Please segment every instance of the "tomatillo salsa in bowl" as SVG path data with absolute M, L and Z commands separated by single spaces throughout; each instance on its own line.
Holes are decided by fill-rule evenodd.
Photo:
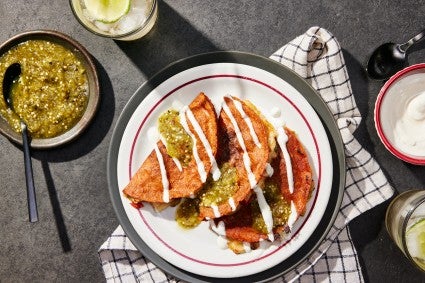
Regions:
M 0 132 L 16 143 L 22 143 L 20 131 L 20 118 L 26 123 L 31 137 L 31 147 L 40 149 L 58 146 L 75 139 L 88 125 L 97 110 L 99 99 L 99 87 L 98 78 L 95 66 L 88 52 L 76 41 L 64 34 L 54 31 L 41 30 L 27 32 L 14 36 L 0 46 L 0 80 L 3 81 L 6 69 L 14 63 L 20 63 L 22 72 L 19 77 L 13 84 L 11 91 L 11 95 L 14 111 L 10 110 L 2 96 L 0 100 Z

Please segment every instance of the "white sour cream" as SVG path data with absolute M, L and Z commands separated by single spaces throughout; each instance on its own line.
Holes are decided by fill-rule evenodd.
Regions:
M 216 226 L 215 223 L 213 220 L 209 220 L 210 227 L 217 235 L 217 243 L 220 249 L 226 249 L 228 248 L 227 243 L 227 239 L 226 234 L 225 225 L 223 221 L 220 221 Z
M 277 128 L 278 134 L 277 140 L 282 152 L 285 161 L 288 181 L 289 191 L 292 194 L 294 191 L 294 185 L 293 174 L 291 158 L 290 157 L 289 152 L 286 145 L 288 140 L 288 137 L 285 132 L 283 127 Z
M 408 154 L 419 156 L 425 156 L 425 92 L 422 92 L 409 101 L 404 111 L 401 116 L 397 121 L 394 129 L 395 145 L 402 151 Z
M 166 203 L 168 203 L 170 199 L 169 198 L 169 183 L 166 170 L 165 167 L 164 161 L 161 153 L 156 143 L 154 149 L 156 153 L 156 154 L 159 164 L 161 174 L 161 178 L 163 187 L 163 201 Z
M 267 163 L 266 166 L 265 174 L 263 174 L 267 177 L 269 177 L 273 176 L 274 172 L 274 170 L 272 166 L 271 167 L 270 163 Z
M 243 246 L 245 253 L 247 253 L 251 252 L 251 244 L 248 242 L 243 242 Z
M 211 207 L 213 210 L 215 218 L 219 218 L 221 215 L 221 214 L 217 205 L 211 205 Z
M 168 203 L 170 199 L 169 192 L 169 181 L 168 179 L 164 161 L 161 153 L 157 144 L 157 141 L 161 139 L 161 136 L 158 131 L 155 127 L 153 127 L 148 129 L 148 139 L 154 143 L 154 148 L 159 165 L 161 174 L 161 179 L 163 187 L 163 202 Z M 163 141 L 162 142 L 164 145 L 167 144 Z
M 241 131 L 238 124 L 237 124 L 236 120 L 226 102 L 227 101 L 223 101 L 222 105 L 222 109 L 224 110 L 226 114 L 229 118 L 233 126 L 238 141 L 243 151 L 243 160 L 245 169 L 246 169 L 250 186 L 252 189 L 257 183 L 257 181 L 251 169 L 251 163 L 246 147 Z
M 202 183 L 206 183 L 205 182 L 207 178 L 207 173 L 203 162 L 200 158 L 197 149 L 197 141 L 196 137 L 191 131 L 187 122 L 186 117 L 186 111 L 182 110 L 184 111 L 180 111 L 179 115 L 180 117 L 180 122 L 184 129 L 191 138 L 193 142 L 193 155 L 197 165 L 197 169 Z
M 230 197 L 228 200 L 228 202 L 230 206 L 232 211 L 236 211 L 236 207 L 233 197 Z
M 253 140 L 257 147 L 261 148 L 261 144 L 260 143 L 257 135 L 253 127 L 252 121 L 251 120 L 247 115 L 243 109 L 242 104 L 241 102 L 233 99 L 232 97 L 228 96 L 234 103 L 236 108 L 244 120 L 248 127 Z
M 278 133 L 277 140 L 283 155 L 285 161 L 287 173 L 287 177 L 289 189 L 289 192 L 292 194 L 294 191 L 294 184 L 292 164 L 290 156 L 286 144 L 287 146 L 288 137 L 284 129 L 286 122 L 284 121 L 282 113 L 280 109 L 274 106 L 271 111 L 271 116 L 267 118 L 272 124 L 277 133 Z
M 290 230 L 291 231 L 294 224 L 298 218 L 299 215 L 298 214 L 297 210 L 293 201 L 291 199 L 291 210 L 290 215 L 288 219 L 288 223 L 287 223 Z
M 212 150 L 211 146 L 201 127 L 189 107 L 184 107 L 182 111 L 186 112 L 188 118 L 195 130 L 205 149 L 210 160 L 211 166 L 212 166 L 211 170 L 212 172 L 213 180 L 216 181 L 220 178 L 221 174 L 214 156 Z
M 174 162 L 176 166 L 180 172 L 183 170 L 181 163 L 177 158 L 173 157 L 172 158 L 172 159 Z M 160 135 L 160 139 L 162 143 L 163 143 L 165 147 L 166 146 L 168 152 L 167 143 L 162 135 Z
M 272 212 L 265 198 L 262 189 L 257 186 L 253 189 L 256 194 L 259 207 L 265 224 L 267 229 L 268 235 L 269 240 L 273 242 L 274 241 L 273 228 L 273 219 Z

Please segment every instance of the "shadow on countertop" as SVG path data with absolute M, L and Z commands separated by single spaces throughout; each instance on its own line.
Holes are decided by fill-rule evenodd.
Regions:
M 130 42 L 120 41 L 115 41 L 118 46 L 147 77 L 151 77 L 166 66 L 175 61 L 193 55 L 220 50 L 213 43 L 197 30 L 186 20 L 182 17 L 171 7 L 165 1 L 159 1 L 158 13 L 159 13 L 157 21 L 151 31 L 144 37 L 138 40 Z
M 401 161 L 392 156 L 379 141 L 379 139 L 374 131 L 374 104 L 380 88 L 383 86 L 384 82 L 371 81 L 367 75 L 363 64 L 357 61 L 348 51 L 343 50 L 353 92 L 357 105 L 362 116 L 362 121 L 354 135 L 361 145 L 377 160 L 389 182 L 395 189 L 395 195 L 410 188 L 401 188 L 397 185 L 405 178 L 416 178 L 415 182 L 421 184 L 425 188 L 425 174 L 423 174 L 423 167 L 409 164 Z M 415 269 L 404 256 L 392 240 L 388 234 L 385 227 L 385 216 L 386 210 L 391 200 L 390 199 L 365 212 L 351 221 L 349 225 L 351 235 L 359 256 L 359 262 L 362 268 L 365 282 L 375 282 L 377 279 L 374 274 L 366 271 L 375 270 L 384 270 L 389 266 L 397 267 L 398 273 L 406 275 L 409 279 L 417 278 L 419 281 L 423 280 L 423 274 Z M 380 257 L 374 257 L 375 250 L 379 250 Z M 363 256 L 369 260 L 366 263 Z M 382 258 L 387 253 L 387 257 Z M 397 262 L 393 261 L 397 258 Z M 401 177 L 400 174 L 405 175 Z
M 45 181 L 45 185 L 37 184 L 41 188 L 45 187 L 47 191 L 59 239 L 63 252 L 67 253 L 72 251 L 72 247 L 69 234 L 66 226 L 58 194 L 59 189 L 56 186 L 48 163 L 64 162 L 77 159 L 91 152 L 100 144 L 107 134 L 112 124 L 115 108 L 115 100 L 111 82 L 105 70 L 98 61 L 94 59 L 98 71 L 100 90 L 100 101 L 96 115 L 86 130 L 76 140 L 57 148 L 46 150 L 32 150 L 31 154 L 33 158 L 40 161 Z
M 374 154 L 374 150 L 373 143 L 369 134 L 366 121 L 369 116 L 374 114 L 370 112 L 369 105 L 369 100 L 370 100 L 368 87 L 369 82 L 364 65 L 360 62 L 351 54 L 347 50 L 343 49 L 343 53 L 347 69 L 351 84 L 352 91 L 358 108 L 362 117 L 362 121 L 354 133 L 354 135 L 360 144 L 373 156 Z M 369 211 L 351 221 L 349 225 L 351 234 L 359 254 L 360 254 L 364 246 L 376 239 L 382 224 L 382 205 Z M 365 263 L 359 255 L 359 263 L 363 270 L 367 270 Z M 367 283 L 370 281 L 367 273 L 363 272 L 364 279 Z M 363 217 L 367 214 L 371 214 L 371 217 Z M 370 229 L 364 229 L 365 226 L 369 226 Z M 364 219 L 368 219 L 366 224 Z
M 366 125 L 366 120 L 371 114 L 373 117 L 373 113 L 370 113 L 369 106 L 369 100 L 370 100 L 368 88 L 369 83 L 367 75 L 365 70 L 364 65 L 351 55 L 347 50 L 343 49 L 343 53 L 345 61 L 347 67 L 347 71 L 350 79 L 352 91 L 355 99 L 356 104 L 359 110 L 362 117 L 362 121 L 355 132 L 354 135 L 359 142 L 367 151 L 373 155 L 374 148 L 372 146 L 373 144 L 368 133 Z

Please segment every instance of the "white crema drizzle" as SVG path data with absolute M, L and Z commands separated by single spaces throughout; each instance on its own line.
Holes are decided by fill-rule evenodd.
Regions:
M 243 160 L 245 168 L 247 172 L 248 178 L 251 188 L 255 188 L 254 187 L 257 183 L 255 176 L 252 171 L 251 168 L 251 163 L 245 144 L 242 134 L 238 125 L 225 100 L 224 102 L 223 100 L 222 107 L 226 114 L 229 118 L 234 128 L 237 139 L 243 151 Z
M 265 198 L 262 189 L 257 186 L 253 189 L 256 194 L 259 207 L 264 221 L 267 229 L 268 237 L 270 241 L 274 241 L 273 228 L 273 219 L 272 212 Z
M 274 170 L 272 166 L 271 167 L 270 163 L 267 163 L 266 166 L 265 175 L 266 177 L 270 177 L 273 176 L 274 172 Z
M 291 211 L 288 220 L 288 224 L 287 222 L 290 231 L 291 231 L 293 226 L 295 222 L 298 218 L 299 215 L 298 214 L 297 210 L 293 201 L 291 199 Z
M 212 210 L 213 209 L 214 215 L 217 219 L 218 218 L 222 215 L 221 214 L 219 210 L 217 205 L 211 205 Z
M 161 179 L 163 187 L 163 201 L 166 203 L 170 202 L 169 201 L 169 184 L 163 158 L 161 153 L 159 149 L 157 144 L 155 142 L 155 146 L 154 149 L 156 153 L 157 158 L 159 163 L 161 175 Z
M 216 225 L 214 221 L 215 220 L 209 220 L 210 226 L 213 231 L 218 235 L 217 242 L 218 246 L 223 249 L 227 249 L 228 248 L 227 243 L 227 239 L 226 234 L 225 225 L 223 221 L 221 221 Z
M 182 171 L 182 167 L 181 163 L 177 158 L 173 157 L 172 158 L 172 159 L 174 162 L 176 166 L 180 172 Z M 165 140 L 162 135 L 160 135 L 160 139 L 163 144 L 167 147 L 167 144 Z
M 230 197 L 228 200 L 228 202 L 230 206 L 232 211 L 235 211 L 236 209 L 236 207 L 233 197 Z
M 152 141 L 154 142 L 154 148 L 159 165 L 160 169 L 162 186 L 163 186 L 163 201 L 167 203 L 169 202 L 169 183 L 165 166 L 163 158 L 158 146 L 157 143 L 161 138 L 161 136 L 156 128 L 153 127 L 148 130 L 148 138 Z M 164 145 L 166 144 L 162 141 Z
M 183 109 L 179 112 L 180 122 L 183 127 L 187 133 L 191 138 L 193 142 L 193 152 L 194 158 L 196 162 L 199 175 L 202 182 L 203 183 L 206 181 L 207 177 L 207 172 L 205 171 L 205 167 L 202 161 L 199 157 L 197 149 L 197 140 L 194 134 L 191 132 L 186 119 L 185 115 L 186 111 Z
M 288 137 L 285 132 L 282 126 L 277 129 L 278 131 L 278 135 L 277 140 L 283 154 L 286 166 L 287 175 L 289 190 L 291 194 L 293 193 L 294 189 L 294 185 L 293 174 L 292 165 L 289 153 L 287 149 L 286 144 L 288 140 Z
M 251 252 L 251 244 L 248 242 L 243 242 L 243 247 L 245 252 L 247 253 Z
M 230 96 L 226 96 L 231 99 L 235 105 L 236 109 L 237 109 L 247 125 L 250 131 L 251 137 L 252 135 L 253 140 L 257 147 L 261 148 L 261 144 L 260 143 L 257 135 L 253 127 L 252 121 L 251 120 L 247 115 L 243 109 L 242 104 L 240 101 L 235 100 Z
M 215 158 L 213 154 L 211 146 L 196 118 L 191 110 L 190 110 L 187 106 L 182 109 L 182 112 L 186 112 L 187 116 L 192 124 L 205 149 L 210 160 L 213 179 L 215 181 L 216 181 L 220 178 L 221 174 L 221 173 L 217 165 L 216 159 Z
M 269 117 L 269 121 L 272 121 L 272 124 L 278 134 L 277 141 L 281 149 L 286 164 L 288 184 L 290 193 L 292 194 L 294 190 L 294 184 L 293 175 L 292 164 L 289 153 L 286 146 L 288 139 L 288 137 L 284 129 L 285 121 L 283 120 L 281 112 L 279 108 L 276 107 L 271 110 L 272 115 L 271 120 Z

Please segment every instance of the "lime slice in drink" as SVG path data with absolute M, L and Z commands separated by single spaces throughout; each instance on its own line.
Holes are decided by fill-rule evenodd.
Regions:
M 85 6 L 89 14 L 94 20 L 99 21 L 106 23 L 113 23 L 117 21 L 129 12 L 131 4 L 131 0 L 83 0 Z
M 425 260 L 425 218 L 422 218 L 419 220 L 409 228 L 408 229 L 406 233 L 406 242 L 408 250 L 412 257 L 414 257 L 418 258 L 422 260 Z

